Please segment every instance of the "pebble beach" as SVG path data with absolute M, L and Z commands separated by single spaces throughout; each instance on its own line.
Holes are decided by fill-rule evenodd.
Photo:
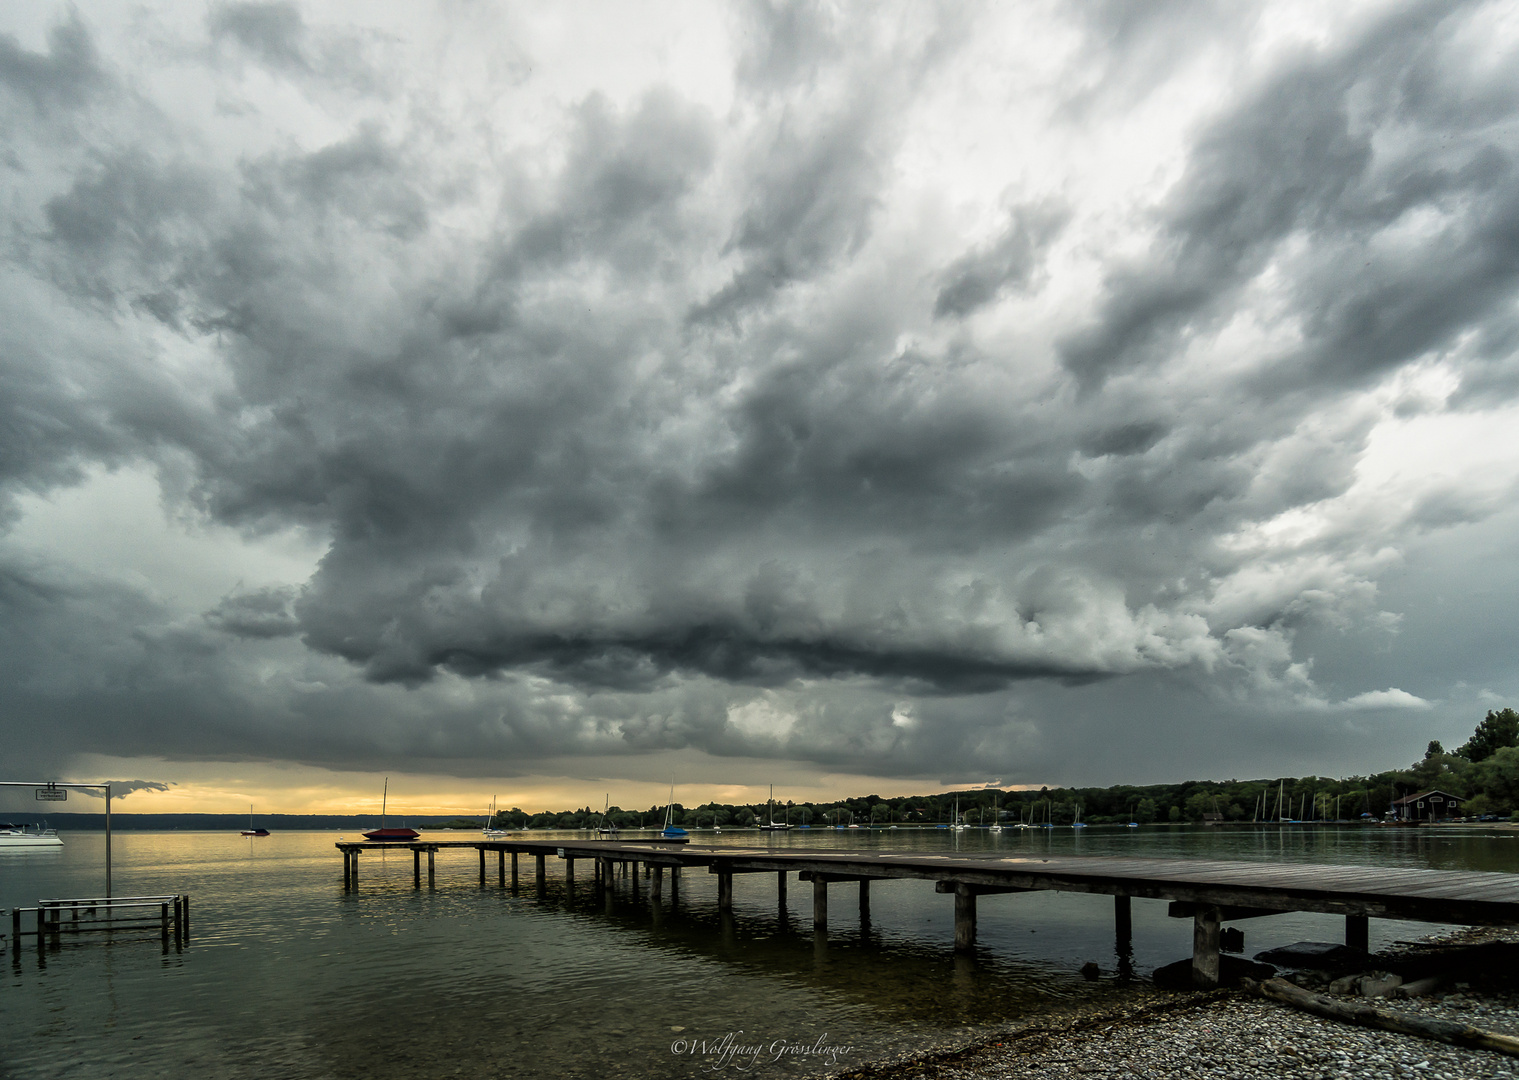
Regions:
M 1221 1080 L 1385 1080 L 1390 1077 L 1429 1080 L 1519 1080 L 1519 1058 L 1325 1019 L 1238 989 L 1186 994 L 1136 987 L 1134 998 L 1120 1006 L 1048 1017 L 976 1045 L 902 1057 L 833 1073 L 833 1080 L 1059 1080 L 1066 1078 L 1217 1078 Z M 1496 1033 L 1519 1036 L 1519 975 L 1495 970 L 1426 997 L 1376 1002 L 1381 1008 L 1430 1018 L 1455 1021 Z M 1466 933 L 1451 941 L 1519 941 L 1514 931 Z

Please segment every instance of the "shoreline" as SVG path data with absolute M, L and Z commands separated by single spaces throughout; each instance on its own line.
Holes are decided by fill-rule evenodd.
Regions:
M 1143 982 L 1131 1001 L 1101 1006 L 1067 1008 L 961 1046 L 911 1052 L 830 1071 L 824 1080 L 1059 1080 L 1064 1078 L 1209 1077 L 1231 1080 L 1321 1078 L 1372 1080 L 1406 1076 L 1435 1080 L 1519 1080 L 1519 1058 L 1324 1019 L 1237 989 L 1205 991 L 1163 991 Z M 1450 1020 L 1519 1036 L 1519 977 L 1496 971 L 1490 978 L 1452 983 L 1447 991 L 1413 999 L 1375 1002 L 1396 1011 Z M 1479 928 L 1426 938 L 1380 955 L 1390 960 L 1430 946 L 1519 941 L 1519 928 Z

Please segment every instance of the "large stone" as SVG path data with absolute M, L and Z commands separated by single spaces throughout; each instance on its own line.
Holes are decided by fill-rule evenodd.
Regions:
M 1317 942 L 1301 942 L 1255 954 L 1254 960 L 1279 967 L 1341 972 L 1359 971 L 1368 969 L 1370 957 L 1367 952 L 1341 944 Z

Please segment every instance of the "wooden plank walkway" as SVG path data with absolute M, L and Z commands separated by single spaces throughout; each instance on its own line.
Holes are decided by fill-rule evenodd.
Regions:
M 703 868 L 718 877 L 719 910 L 731 910 L 734 874 L 776 872 L 783 902 L 788 873 L 813 882 L 815 931 L 826 933 L 828 885 L 834 882 L 859 882 L 861 914 L 867 914 L 870 880 L 909 879 L 933 881 L 938 892 L 955 894 L 957 950 L 974 948 L 977 896 L 988 893 L 1050 891 L 1113 895 L 1120 943 L 1127 937 L 1132 897 L 1171 901 L 1171 915 L 1194 918 L 1193 976 L 1199 986 L 1217 985 L 1219 926 L 1228 921 L 1300 910 L 1346 916 L 1346 944 L 1366 949 L 1369 917 L 1463 925 L 1519 925 L 1519 874 L 1329 865 L 1111 856 L 998 856 L 993 853 L 882 852 L 776 847 L 717 847 L 603 839 L 539 840 L 509 838 L 496 840 L 442 841 L 419 840 L 407 843 L 337 842 L 344 855 L 344 887 L 357 888 L 359 853 L 387 848 L 413 851 L 415 885 L 420 888 L 420 858 L 427 853 L 429 885 L 433 884 L 436 851 L 452 848 L 477 849 L 481 884 L 485 885 L 487 852 L 497 852 L 500 883 L 506 886 L 506 856 L 511 855 L 511 887 L 518 888 L 518 855 L 534 855 L 540 892 L 549 855 L 564 861 L 567 881 L 573 888 L 575 862 L 591 859 L 597 889 L 610 880 L 616 866 L 645 864 L 657 897 L 666 867 L 675 875 L 685 868 Z

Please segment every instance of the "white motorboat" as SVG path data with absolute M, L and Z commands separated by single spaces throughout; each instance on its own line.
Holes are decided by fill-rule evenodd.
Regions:
M 41 825 L 21 825 L 10 823 L 0 823 L 0 848 L 53 848 L 62 846 L 62 841 L 54 830 Z

